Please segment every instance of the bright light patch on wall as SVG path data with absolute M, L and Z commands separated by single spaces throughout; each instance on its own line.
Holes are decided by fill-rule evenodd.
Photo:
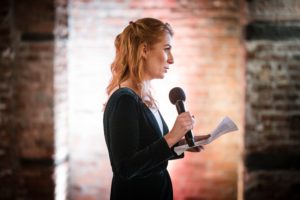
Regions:
M 78 187 L 87 189 L 90 187 L 98 187 L 109 193 L 112 173 L 110 168 L 108 154 L 104 138 L 102 119 L 103 111 L 102 113 L 103 103 L 107 101 L 106 88 L 111 77 L 110 66 L 115 54 L 114 43 L 114 38 L 118 31 L 112 33 L 108 36 L 100 33 L 97 38 L 79 37 L 71 33 L 68 47 L 69 51 L 69 117 L 71 156 L 71 187 Z M 171 129 L 177 115 L 175 106 L 170 103 L 168 95 L 170 90 L 175 86 L 178 79 L 175 72 L 171 67 L 164 80 L 155 80 L 152 85 L 155 97 L 157 101 L 161 112 L 170 129 Z M 97 178 L 99 182 L 93 183 L 94 185 L 85 184 L 80 182 L 81 176 L 87 176 L 86 172 L 82 172 L 84 166 L 93 163 L 96 167 L 91 169 L 95 171 L 100 171 Z M 101 43 L 105 36 L 109 42 Z M 78 163 L 82 163 L 81 168 L 76 167 Z
M 68 166 L 65 162 L 64 164 L 58 165 L 55 169 L 55 183 L 56 181 L 55 190 L 55 200 L 63 200 L 67 199 L 68 180 Z

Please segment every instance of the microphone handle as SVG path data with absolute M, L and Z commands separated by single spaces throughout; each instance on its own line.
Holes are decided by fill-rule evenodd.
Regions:
M 195 146 L 195 144 L 193 134 L 191 130 L 190 130 L 185 134 L 185 138 L 187 143 L 189 147 L 191 147 Z
M 195 146 L 193 134 L 191 130 L 190 130 L 185 134 L 185 138 L 187 143 L 189 147 Z M 178 114 L 180 114 L 186 111 L 185 110 L 184 104 L 182 100 L 178 100 L 176 103 L 176 108 L 178 112 Z

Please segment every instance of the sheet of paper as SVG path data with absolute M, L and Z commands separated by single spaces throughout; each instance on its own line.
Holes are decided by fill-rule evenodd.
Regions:
M 210 143 L 222 135 L 226 133 L 227 133 L 238 130 L 237 126 L 236 125 L 230 118 L 226 116 L 210 134 L 211 136 L 207 139 L 196 142 L 194 147 L 202 145 L 205 145 Z M 174 148 L 174 150 L 178 156 L 179 155 L 181 154 L 185 151 L 190 148 L 194 148 L 193 147 L 189 147 L 186 143 L 185 145 L 181 145 Z

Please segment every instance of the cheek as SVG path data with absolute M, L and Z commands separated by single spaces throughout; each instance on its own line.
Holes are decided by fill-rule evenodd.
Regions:
M 166 53 L 162 53 L 160 56 L 160 62 L 166 62 L 168 58 L 168 55 Z

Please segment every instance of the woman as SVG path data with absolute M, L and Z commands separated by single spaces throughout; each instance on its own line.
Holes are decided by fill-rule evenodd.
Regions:
M 171 180 L 167 170 L 168 160 L 184 157 L 178 156 L 174 153 L 173 149 L 176 144 L 181 141 L 187 131 L 193 129 L 194 124 L 194 120 L 189 112 L 179 114 L 170 132 L 161 115 L 151 94 L 150 87 L 151 80 L 156 79 L 163 79 L 165 74 L 169 70 L 169 66 L 174 62 L 171 50 L 172 48 L 171 39 L 173 32 L 169 24 L 163 23 L 159 20 L 151 18 L 143 18 L 129 24 L 122 33 L 117 36 L 115 41 L 116 55 L 111 67 L 112 75 L 112 79 L 107 88 L 107 92 L 109 96 L 104 113 L 104 130 L 106 142 L 108 149 L 113 173 L 113 177 L 111 189 L 111 200 L 123 199 L 127 199 L 131 200 L 136 199 L 166 200 L 173 199 L 173 193 Z M 209 136 L 198 136 L 195 140 L 205 139 Z M 193 150 L 200 151 L 200 147 Z

